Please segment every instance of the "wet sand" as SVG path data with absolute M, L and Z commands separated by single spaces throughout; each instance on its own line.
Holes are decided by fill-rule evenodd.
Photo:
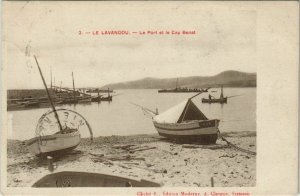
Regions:
M 151 135 L 115 136 L 93 138 L 95 139 L 92 144 L 89 139 L 83 139 L 80 145 L 73 151 L 61 157 L 53 158 L 59 170 L 77 170 L 109 173 L 113 175 L 120 175 L 132 178 L 141 178 L 157 182 L 167 187 L 211 187 L 211 177 L 213 177 L 215 187 L 248 187 L 255 186 L 256 182 L 256 156 L 245 153 L 229 147 L 225 142 L 220 139 L 217 140 L 217 144 L 213 145 L 180 144 L 169 141 L 155 134 Z M 47 173 L 47 161 L 36 157 L 29 152 L 24 141 L 8 140 L 8 161 L 7 165 L 8 177 L 7 179 L 9 187 L 27 187 L 34 183 L 42 174 Z M 223 133 L 223 136 L 232 143 L 242 148 L 256 152 L 256 132 L 232 132 L 230 133 Z

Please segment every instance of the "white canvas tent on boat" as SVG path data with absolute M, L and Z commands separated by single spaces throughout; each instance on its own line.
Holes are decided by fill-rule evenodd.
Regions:
M 158 115 L 154 117 L 154 120 L 159 123 L 181 123 L 185 121 L 196 120 L 208 120 L 207 118 L 193 102 L 191 99 L 188 99 L 177 105 Z

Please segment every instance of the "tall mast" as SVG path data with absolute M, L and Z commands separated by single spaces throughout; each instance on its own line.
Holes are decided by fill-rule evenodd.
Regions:
M 53 111 L 55 115 L 55 117 L 59 125 L 60 130 L 61 134 L 63 131 L 62 126 L 57 113 L 52 100 L 49 92 L 45 81 L 41 70 L 36 57 L 35 55 L 34 57 L 37 64 L 37 66 L 39 70 L 39 72 L 41 76 L 44 86 L 46 90 L 49 101 L 51 105 Z
M 50 72 L 51 82 L 51 90 L 52 88 L 52 65 L 50 68 Z
M 176 90 L 178 87 L 178 79 L 177 77 L 176 84 Z
M 74 103 L 75 103 L 76 98 L 75 89 L 74 78 L 73 73 L 72 71 L 72 75 L 73 87 L 73 91 Z
M 223 98 L 223 85 L 221 85 L 221 91 L 220 98 Z

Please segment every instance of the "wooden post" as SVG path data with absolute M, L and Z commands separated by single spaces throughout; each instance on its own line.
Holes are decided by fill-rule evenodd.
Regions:
M 51 172 L 55 171 L 54 170 L 53 162 L 53 158 L 51 156 L 47 156 L 48 170 Z
M 52 65 L 50 68 L 50 72 L 51 82 L 51 86 L 50 84 L 52 90 L 53 85 L 52 87 Z
M 72 71 L 72 75 L 73 87 L 73 93 L 74 101 L 74 105 L 76 102 L 76 98 L 75 89 L 74 78 L 73 73 Z
M 211 179 L 211 187 L 214 187 L 214 180 L 212 176 Z

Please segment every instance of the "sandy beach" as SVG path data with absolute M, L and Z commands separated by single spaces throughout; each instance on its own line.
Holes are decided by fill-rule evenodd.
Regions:
M 160 183 L 166 187 L 172 187 L 176 186 L 185 187 L 211 187 L 211 176 L 214 180 L 214 186 L 219 187 L 248 187 L 255 186 L 256 182 L 256 156 L 242 152 L 230 147 L 223 141 L 219 138 L 216 145 L 180 144 L 169 141 L 155 134 L 151 135 L 115 136 L 94 138 L 92 144 L 89 139 L 83 139 L 80 145 L 74 150 L 68 154 L 54 159 L 54 163 L 59 170 L 77 170 L 110 173 L 113 175 L 120 175 L 129 177 L 146 179 Z M 38 177 L 47 172 L 47 161 L 39 159 L 30 153 L 27 148 L 24 141 L 8 140 L 8 160 L 7 164 L 8 178 L 8 187 L 28 187 L 38 179 Z M 231 132 L 221 134 L 230 142 L 242 148 L 256 152 L 256 132 Z

